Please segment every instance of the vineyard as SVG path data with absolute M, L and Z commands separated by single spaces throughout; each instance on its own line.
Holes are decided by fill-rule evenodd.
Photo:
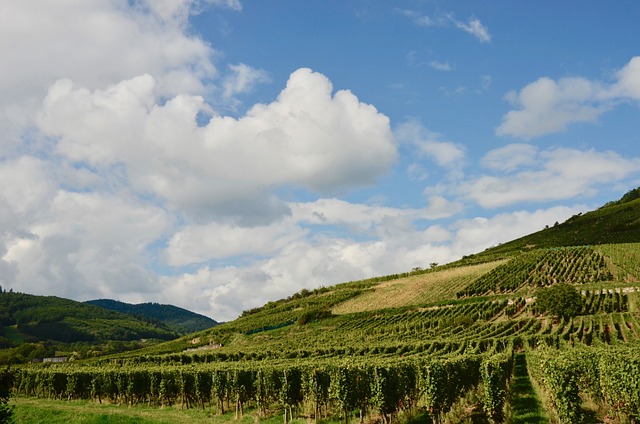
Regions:
M 279 415 L 285 423 L 295 420 L 393 423 L 416 419 L 432 422 L 510 422 L 515 356 L 522 357 L 550 422 L 568 423 L 597 422 L 625 423 L 640 420 L 640 317 L 638 313 L 640 244 L 627 244 L 531 249 L 483 258 L 475 257 L 441 267 L 304 291 L 246 312 L 238 319 L 183 338 L 136 352 L 58 364 L 36 364 L 12 368 L 14 397 L 54 399 L 64 402 L 83 400 L 134 407 L 138 405 L 206 410 L 218 414 L 231 413 L 235 419 L 249 414 L 256 421 Z M 580 298 L 580 309 L 572 316 L 559 317 L 545 310 L 535 301 L 541 290 L 560 285 L 570 285 Z

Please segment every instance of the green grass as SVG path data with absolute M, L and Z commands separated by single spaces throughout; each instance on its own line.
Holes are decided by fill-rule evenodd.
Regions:
M 522 250 L 526 251 L 535 248 L 543 248 L 565 246 L 574 246 L 631 243 L 637 243 L 640 238 L 640 198 L 620 204 L 614 203 L 584 214 L 574 215 L 565 222 L 489 249 L 474 256 L 476 260 L 487 255 L 500 255 Z
M 238 424 L 252 424 L 258 420 L 254 411 L 250 410 L 241 418 L 236 421 L 234 412 L 222 415 L 218 415 L 210 409 L 183 409 L 171 407 L 162 408 L 142 406 L 129 407 L 110 404 L 100 404 L 90 401 L 64 401 L 28 398 L 11 398 L 11 403 L 14 407 L 14 414 L 17 424 L 205 424 L 215 424 L 231 422 Z M 282 424 L 284 415 L 279 411 L 273 415 L 258 421 L 264 424 Z M 294 424 L 308 423 L 306 418 L 298 418 L 290 422 Z M 319 420 L 318 424 L 340 424 L 335 420 Z
M 511 421 L 512 424 L 526 424 L 547 423 L 549 422 L 532 384 L 528 374 L 525 354 L 521 353 L 516 355 L 515 360 L 514 380 L 512 389 L 513 393 L 511 405 L 511 410 L 512 414 Z
M 23 335 L 17 330 L 17 326 L 15 325 L 11 325 L 13 326 L 8 326 L 4 327 L 4 333 L 6 338 L 18 344 L 21 344 L 25 342 L 25 339 Z

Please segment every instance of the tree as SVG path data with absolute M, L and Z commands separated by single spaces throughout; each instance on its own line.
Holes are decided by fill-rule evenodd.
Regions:
M 9 369 L 4 369 L 6 370 L 0 372 L 0 424 L 10 423 L 14 423 L 13 416 L 13 409 L 8 405 L 8 401 L 11 389 L 13 385 L 13 375 Z
M 557 317 L 564 318 L 574 317 L 579 314 L 583 306 L 583 299 L 580 293 L 573 286 L 564 283 L 553 285 L 549 287 L 538 290 L 536 302 L 538 309 L 548 312 Z

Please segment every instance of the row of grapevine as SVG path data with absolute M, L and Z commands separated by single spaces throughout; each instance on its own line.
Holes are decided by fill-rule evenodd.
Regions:
M 422 322 L 417 318 L 393 325 L 378 331 L 371 329 L 367 331 L 361 330 L 344 331 L 342 339 L 338 340 L 310 336 L 306 333 L 295 339 L 286 339 L 268 347 L 261 345 L 254 349 L 240 348 L 215 349 L 197 352 L 188 352 L 160 355 L 140 355 L 117 360 L 109 359 L 96 360 L 91 363 L 107 365 L 114 361 L 117 365 L 136 366 L 140 365 L 161 366 L 212 364 L 231 364 L 252 361 L 278 363 L 295 360 L 311 360 L 315 358 L 326 360 L 343 357 L 362 358 L 375 358 L 398 357 L 411 358 L 424 356 L 441 357 L 453 354 L 482 354 L 500 350 L 509 339 L 518 338 L 526 344 L 529 339 L 536 340 L 549 335 L 571 346 L 578 345 L 617 344 L 639 339 L 640 326 L 634 314 L 627 312 L 604 315 L 588 315 L 565 319 L 555 322 L 551 319 L 538 319 L 522 315 L 516 319 L 508 319 L 504 315 L 493 321 L 470 321 L 463 315 L 456 321 L 443 322 L 428 320 Z M 614 299 L 614 295 L 610 293 L 597 295 Z
M 637 264 L 640 263 L 640 243 L 625 243 L 623 244 L 610 244 L 598 246 L 597 249 L 599 251 L 604 255 L 608 256 L 616 267 L 616 280 L 623 282 L 635 282 L 640 281 L 640 269 Z
M 587 394 L 601 403 L 606 404 L 616 413 L 632 420 L 640 420 L 640 351 L 637 345 L 600 348 L 585 348 L 562 350 L 543 349 L 529 352 L 527 358 L 531 375 L 542 386 L 549 397 L 553 407 L 561 422 L 566 423 L 580 422 L 582 411 L 582 401 L 581 394 Z
M 513 258 L 508 262 L 483 275 L 464 289 L 457 293 L 457 297 L 480 295 L 492 293 L 511 293 L 526 285 L 532 287 L 541 287 L 557 283 L 568 283 L 572 284 L 612 280 L 612 276 L 607 266 L 604 256 L 594 249 L 587 247 L 575 247 L 532 251 Z
M 334 411 L 346 418 L 355 410 L 362 416 L 376 413 L 387 423 L 399 412 L 410 410 L 420 404 L 427 408 L 436 423 L 458 398 L 477 385 L 482 378 L 489 390 L 485 397 L 489 405 L 486 410 L 493 415 L 504 401 L 510 368 L 505 366 L 505 359 L 511 356 L 511 348 L 508 352 L 485 358 L 479 355 L 468 355 L 441 359 L 406 361 L 383 361 L 376 364 L 359 363 L 354 361 L 339 363 L 313 362 L 298 365 L 264 366 L 248 368 L 237 365 L 226 368 L 209 364 L 196 366 L 102 367 L 74 367 L 70 366 L 26 367 L 16 372 L 14 391 L 21 395 L 59 399 L 92 399 L 97 402 L 106 401 L 119 404 L 180 405 L 187 408 L 213 406 L 220 412 L 235 408 L 236 414 L 241 414 L 249 403 L 262 415 L 279 410 L 285 411 L 285 419 L 291 419 L 302 405 L 312 405 L 313 410 L 308 412 L 318 419 L 320 411 Z
M 513 349 L 485 358 L 482 363 L 482 381 L 484 386 L 483 407 L 486 414 L 490 418 L 495 422 L 502 422 L 504 419 L 503 413 L 509 384 L 513 371 L 514 362 Z
M 457 297 L 473 296 L 485 294 L 493 292 L 512 292 L 521 287 L 534 270 L 537 264 L 544 256 L 544 251 L 533 251 L 513 258 L 508 262 L 496 268 L 480 277 L 475 281 L 464 289 L 456 293 Z
M 624 312 L 628 311 L 628 295 L 616 292 L 604 291 L 604 293 L 600 291 L 588 291 L 585 295 L 585 301 L 583 309 L 581 313 L 584 315 L 588 315 L 598 313 L 603 313 Z
M 471 302 L 463 304 L 442 305 L 425 308 L 412 309 L 412 310 L 391 315 L 388 313 L 381 315 L 374 315 L 370 313 L 355 314 L 341 324 L 340 328 L 340 332 L 356 330 L 373 331 L 381 329 L 390 328 L 394 325 L 398 325 L 416 323 L 439 323 L 446 324 L 453 321 L 461 317 L 468 317 L 474 320 L 486 320 L 491 318 L 504 309 L 506 305 L 506 300 L 498 301 Z

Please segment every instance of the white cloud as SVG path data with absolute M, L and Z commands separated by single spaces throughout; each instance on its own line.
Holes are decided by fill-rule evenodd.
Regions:
M 601 152 L 590 150 L 583 151 L 569 148 L 557 148 L 540 151 L 532 146 L 517 144 L 507 146 L 490 152 L 483 158 L 482 165 L 497 173 L 480 175 L 463 183 L 460 188 L 464 195 L 486 208 L 502 207 L 527 202 L 546 202 L 571 199 L 595 194 L 600 187 L 613 184 L 640 173 L 640 158 L 626 158 L 614 152 L 609 151 Z
M 520 109 L 509 111 L 503 118 L 503 122 L 496 130 L 497 135 L 510 135 L 526 139 L 532 138 L 566 129 L 568 125 L 578 122 L 594 122 L 604 112 L 609 109 L 610 105 L 593 101 L 598 97 L 599 88 L 588 80 L 581 78 L 564 78 L 557 82 L 549 78 L 541 78 L 522 89 L 519 93 L 512 92 L 506 97 Z
M 49 194 L 47 205 L 42 207 L 41 216 L 21 221 L 25 232 L 12 234 L 5 240 L 6 250 L 3 260 L 16 266 L 17 271 L 10 282 L 12 287 L 34 294 L 56 294 L 73 298 L 84 297 L 117 296 L 119 290 L 145 292 L 154 290 L 156 276 L 144 266 L 150 261 L 146 248 L 170 227 L 170 220 L 164 211 L 131 199 L 92 193 L 73 193 L 59 190 Z
M 14 213 L 26 219 L 33 219 L 39 217 L 43 209 L 45 209 L 50 198 L 56 191 L 55 182 L 49 178 L 50 164 L 40 159 L 28 156 L 22 156 L 8 161 L 0 162 L 0 180 L 2 184 L 0 190 L 0 197 L 10 206 Z
M 269 82 L 271 81 L 266 71 L 255 69 L 245 64 L 241 63 L 237 65 L 228 65 L 231 73 L 226 76 L 223 82 L 223 97 L 227 99 L 231 98 L 239 94 L 250 92 L 257 84 Z
M 347 226 L 357 233 L 372 234 L 379 230 L 385 232 L 384 225 L 393 226 L 409 224 L 418 219 L 425 219 L 432 220 L 453 215 L 459 211 L 459 207 L 443 198 L 436 196 L 429 199 L 427 205 L 423 208 L 398 208 L 352 203 L 338 199 L 323 198 L 312 202 L 300 203 L 291 203 L 292 218 L 296 223 L 333 226 L 338 225 Z
M 616 73 L 617 80 L 610 88 L 607 97 L 616 98 L 627 98 L 640 101 L 640 56 L 636 56 L 629 61 L 625 66 Z
M 395 136 L 400 142 L 410 144 L 416 147 L 420 154 L 428 156 L 434 160 L 438 165 L 446 167 L 460 167 L 465 157 L 465 150 L 462 145 L 448 141 L 443 141 L 441 134 L 435 133 L 428 130 L 415 118 L 409 118 L 399 125 L 394 131 Z
M 244 227 L 214 222 L 201 225 L 192 225 L 182 229 L 172 236 L 166 250 L 167 263 L 172 266 L 179 266 L 197 263 L 206 262 L 212 259 L 222 259 L 236 256 L 257 255 L 265 256 L 277 252 L 287 245 L 305 236 L 306 232 L 289 220 L 286 220 L 268 225 L 249 227 Z
M 192 308 L 210 314 L 218 319 L 227 320 L 233 319 L 243 310 L 262 305 L 268 300 L 280 299 L 302 289 L 400 272 L 405 272 L 417 267 L 427 268 L 430 263 L 446 263 L 465 255 L 481 251 L 488 247 L 540 230 L 556 221 L 563 221 L 575 213 L 584 211 L 584 206 L 571 207 L 557 207 L 531 212 L 523 211 L 501 214 L 491 218 L 480 218 L 458 220 L 446 227 L 436 224 L 419 231 L 411 226 L 393 225 L 393 231 L 380 231 L 378 237 L 367 241 L 357 241 L 341 237 L 319 236 L 295 241 L 284 246 L 268 259 L 255 261 L 244 266 L 213 269 L 207 267 L 175 277 L 164 277 L 163 282 L 166 288 L 162 296 L 183 304 L 191 304 Z M 324 202 L 334 209 L 341 209 L 340 202 Z M 345 205 L 345 211 L 352 206 Z
M 188 29 L 188 18 L 205 3 L 185 0 L 167 0 L 146 3 L 121 1 L 107 2 L 74 1 L 61 3 L 7 1 L 0 16 L 1 88 L 0 117 L 2 150 L 0 200 L 0 279 L 4 286 L 36 294 L 56 294 L 82 300 L 93 297 L 114 297 L 124 300 L 173 302 L 212 314 L 214 307 L 180 291 L 185 287 L 197 287 L 206 294 L 243 293 L 254 302 L 263 302 L 256 293 L 268 296 L 286 294 L 300 283 L 273 277 L 280 266 L 259 261 L 254 257 L 295 254 L 295 247 L 308 245 L 307 228 L 292 219 L 291 206 L 277 196 L 280 187 L 334 194 L 373 182 L 396 162 L 397 153 L 388 118 L 347 90 L 334 91 L 329 78 L 305 68 L 293 72 L 277 100 L 254 106 L 237 119 L 219 115 L 210 102 L 233 100 L 267 78 L 266 73 L 244 64 L 231 66 L 227 79 L 221 79 L 213 62 L 217 52 Z M 161 276 L 168 268 L 229 258 L 244 256 L 253 265 L 243 268 L 211 269 L 204 267 L 181 278 Z M 208 2 L 240 11 L 239 1 Z M 213 117 L 205 126 L 197 118 L 201 111 Z M 234 276 L 222 284 L 214 279 L 221 275 Z M 256 280 L 267 285 L 253 293 Z M 295 275 L 304 275 L 303 264 Z
M 430 67 L 436 70 L 443 71 L 448 72 L 446 71 L 450 71 L 453 69 L 451 65 L 447 62 L 442 62 L 434 60 L 429 63 Z
M 397 11 L 406 17 L 412 20 L 416 25 L 425 27 L 436 26 L 442 25 L 444 21 L 441 19 L 435 19 L 420 13 L 416 11 L 412 10 L 397 9 Z
M 628 64 L 616 73 L 616 81 L 608 85 L 604 83 L 577 77 L 563 78 L 557 81 L 547 77 L 540 78 L 536 81 L 527 85 L 518 92 L 512 91 L 505 97 L 517 108 L 503 115 L 502 123 L 496 129 L 497 135 L 529 139 L 565 130 L 569 125 L 580 122 L 594 122 L 605 112 L 615 106 L 616 102 L 629 99 L 640 100 L 640 57 L 633 57 Z
M 195 4 L 191 1 L 169 1 L 147 3 L 156 13 L 149 13 L 122 0 L 109 2 L 76 0 L 63 2 L 6 0 L 2 3 L 3 12 L 0 16 L 0 50 L 4 57 L 0 64 L 0 91 L 4 94 L 0 100 L 0 123 L 8 130 L 19 131 L 30 123 L 24 119 L 33 115 L 48 87 L 58 79 L 67 78 L 82 86 L 90 88 L 98 88 L 145 73 L 153 75 L 158 82 L 155 90 L 164 95 L 204 92 L 203 79 L 216 77 L 216 69 L 212 62 L 213 50 L 202 40 L 184 31 L 189 8 Z
M 451 16 L 453 15 L 448 15 L 448 16 L 456 27 L 474 36 L 483 43 L 489 43 L 491 40 L 491 36 L 489 33 L 487 28 L 481 23 L 479 19 L 473 17 L 469 18 L 468 23 L 458 21 Z
M 196 114 L 206 107 L 201 97 L 179 95 L 160 106 L 154 95 L 155 80 L 149 74 L 123 81 L 106 89 L 90 91 L 67 80 L 58 81 L 50 90 L 44 102 L 40 125 L 47 135 L 60 138 L 57 151 L 75 161 L 86 161 L 96 166 L 124 165 L 131 183 L 136 190 L 153 193 L 165 199 L 176 208 L 184 209 L 198 215 L 203 213 L 242 214 L 251 199 L 264 200 L 256 193 L 283 185 L 293 185 L 321 192 L 339 191 L 346 188 L 371 183 L 395 161 L 396 153 L 388 119 L 373 107 L 362 103 L 349 91 L 332 92 L 332 86 L 327 78 L 308 69 L 302 69 L 293 73 L 277 100 L 270 104 L 255 106 L 239 119 L 215 115 L 205 127 L 197 127 Z M 227 210 L 232 203 L 237 205 L 237 210 Z
M 491 40 L 491 36 L 486 26 L 483 25 L 480 20 L 474 17 L 470 17 L 467 23 L 457 20 L 454 18 L 452 13 L 447 13 L 442 15 L 438 15 L 434 17 L 428 16 L 415 10 L 395 9 L 400 13 L 411 20 L 415 25 L 423 27 L 450 27 L 451 25 L 472 35 L 483 43 L 489 43 Z
M 492 77 L 488 75 L 482 75 L 481 78 L 481 88 L 480 86 L 481 91 L 485 91 L 489 90 L 492 84 Z
M 536 147 L 528 144 L 511 144 L 501 148 L 495 149 L 487 153 L 481 160 L 481 164 L 486 168 L 491 170 L 509 172 L 524 169 L 536 164 L 536 157 L 538 150 Z
M 449 88 L 444 86 L 437 87 L 446 97 L 458 96 L 463 94 L 467 92 L 467 87 L 465 86 L 460 85 L 453 88 Z
M 531 233 L 541 230 L 547 225 L 551 226 L 556 222 L 563 222 L 571 216 L 579 212 L 583 212 L 588 209 L 583 205 L 569 206 L 558 206 L 547 209 L 540 209 L 533 211 L 517 211 L 496 215 L 490 218 L 480 217 L 460 220 L 453 225 L 455 229 L 455 240 L 452 244 L 452 251 L 464 254 L 480 252 L 489 247 L 513 240 Z
M 205 0 L 206 3 L 211 4 L 218 7 L 226 7 L 232 9 L 236 11 L 242 11 L 242 2 L 239 0 Z M 195 0 L 190 0 L 193 1 Z

